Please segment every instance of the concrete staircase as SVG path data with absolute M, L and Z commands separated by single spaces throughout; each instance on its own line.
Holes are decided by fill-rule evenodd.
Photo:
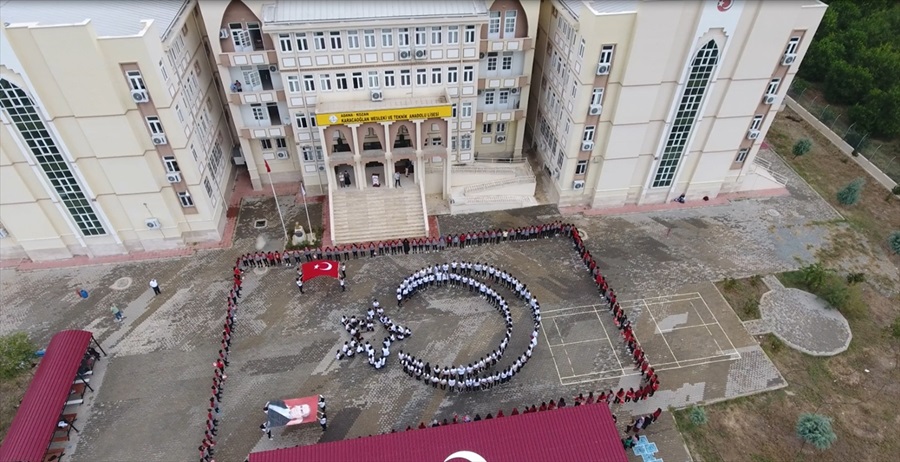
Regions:
M 334 219 L 332 226 L 332 241 L 337 244 L 374 241 L 411 237 L 420 237 L 426 234 L 426 219 L 419 187 L 401 188 L 383 188 L 351 189 L 337 189 L 332 194 L 332 207 Z
M 516 164 L 478 164 L 463 166 L 455 166 L 452 177 L 455 184 L 451 189 L 450 209 L 452 214 L 482 212 L 526 207 L 536 205 L 535 192 L 536 180 L 528 164 L 523 162 Z

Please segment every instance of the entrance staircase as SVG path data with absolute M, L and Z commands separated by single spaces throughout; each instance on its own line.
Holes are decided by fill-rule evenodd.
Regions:
M 412 237 L 421 237 L 426 235 L 426 217 L 421 192 L 419 187 L 397 188 L 383 188 L 351 189 L 338 189 L 332 192 L 332 200 L 331 207 L 333 212 L 332 241 L 337 244 L 376 241 Z

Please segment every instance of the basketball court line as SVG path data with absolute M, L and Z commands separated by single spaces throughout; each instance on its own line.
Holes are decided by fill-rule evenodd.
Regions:
M 689 325 L 678 327 L 668 328 L 667 330 L 663 331 L 660 329 L 657 330 L 661 333 L 667 333 L 679 330 L 694 328 L 701 327 L 707 327 L 708 332 L 709 330 L 707 326 L 714 325 L 718 326 L 718 323 L 702 323 L 704 324 Z M 710 331 L 710 335 L 712 335 Z M 718 343 L 717 346 L 718 348 Z
M 651 318 L 654 324 L 654 329 L 653 334 L 659 332 L 666 345 L 669 350 L 672 357 L 675 361 L 676 365 L 678 363 L 677 358 L 667 340 L 662 332 L 659 327 L 658 323 L 648 305 L 645 302 L 645 306 L 647 309 L 647 311 Z
M 567 349 L 563 348 L 565 352 L 567 361 L 572 369 L 573 373 L 574 371 L 574 366 L 572 365 L 571 358 L 569 357 Z M 561 331 L 558 326 L 558 324 L 554 318 L 554 326 L 555 326 L 558 333 L 560 339 L 564 338 L 561 333 Z
M 730 345 L 732 349 L 738 356 L 740 359 L 740 352 L 738 351 L 730 337 L 721 325 L 716 316 L 712 311 L 708 304 L 707 304 L 706 300 L 701 297 L 701 299 L 709 312 L 713 317 L 716 324 L 718 324 L 723 333 L 728 340 Z M 723 297 L 719 291 L 720 297 L 721 295 L 724 301 L 724 295 Z M 718 293 L 718 288 L 716 288 L 716 289 Z M 727 305 L 727 299 L 726 302 Z
M 550 344 L 551 347 L 562 347 L 566 346 L 579 344 L 591 342 L 602 342 L 603 338 L 597 338 L 595 339 L 591 339 L 566 343 Z
M 597 316 L 598 320 L 601 324 L 601 327 L 611 348 L 613 352 L 620 369 L 624 375 L 624 368 L 615 347 L 612 342 L 610 337 L 605 327 L 605 324 L 600 316 L 599 311 L 597 311 L 595 304 L 595 313 Z

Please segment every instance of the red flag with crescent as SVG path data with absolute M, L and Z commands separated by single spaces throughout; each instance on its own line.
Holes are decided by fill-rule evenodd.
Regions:
M 339 278 L 339 263 L 332 260 L 318 260 L 302 264 L 302 273 L 303 271 L 302 281 L 306 281 L 321 276 L 328 276 L 334 278 Z

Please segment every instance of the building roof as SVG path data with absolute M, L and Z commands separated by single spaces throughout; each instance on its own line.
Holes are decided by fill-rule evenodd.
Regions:
M 376 436 L 253 453 L 249 457 L 250 462 L 283 462 L 303 460 L 373 460 L 399 462 L 410 461 L 444 461 L 461 451 L 473 452 L 482 458 L 469 457 L 468 460 L 506 461 L 605 462 L 624 462 L 628 460 L 621 443 L 609 409 L 605 404 L 578 406 L 467 423 L 393 433 Z M 454 462 L 467 459 L 457 454 Z
M 178 17 L 181 11 L 191 0 L 142 0 L 138 2 L 125 1 L 43 0 L 0 0 L 0 21 L 7 24 L 36 23 L 43 26 L 79 24 L 89 19 L 99 37 L 138 35 L 145 27 L 141 20 L 153 20 L 163 38 Z
M 58 333 L 53 336 L 26 392 L 0 448 L 0 462 L 41 462 L 51 441 L 83 358 L 92 337 L 92 332 L 80 330 L 66 330 Z
M 290 0 L 277 0 L 275 4 L 265 10 L 265 23 L 338 22 L 360 20 L 374 20 L 394 18 L 456 17 L 482 15 L 488 13 L 484 0 L 425 1 L 417 0 L 306 0 L 302 1 Z
M 638 4 L 638 0 L 560 0 L 563 6 L 577 19 L 586 7 L 588 12 L 595 15 L 632 13 L 637 11 Z

